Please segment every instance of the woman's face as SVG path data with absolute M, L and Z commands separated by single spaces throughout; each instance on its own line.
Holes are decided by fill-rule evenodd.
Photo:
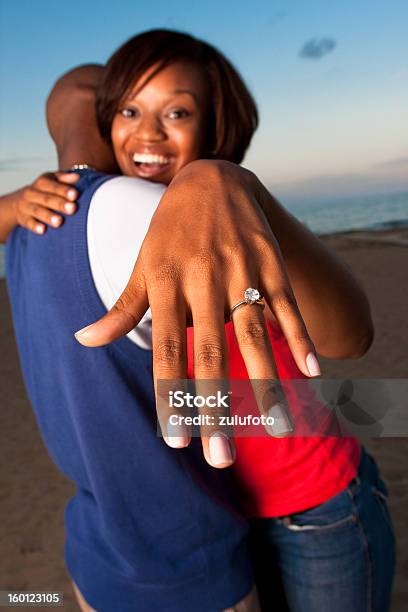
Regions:
M 113 121 L 111 133 L 114 151 L 119 167 L 124 175 L 135 176 L 157 182 L 168 184 L 181 168 L 204 154 L 206 112 L 208 104 L 207 89 L 204 76 L 198 67 L 184 62 L 178 62 L 164 68 L 143 86 L 146 79 L 154 70 L 155 65 L 135 83 L 126 99 L 121 103 Z

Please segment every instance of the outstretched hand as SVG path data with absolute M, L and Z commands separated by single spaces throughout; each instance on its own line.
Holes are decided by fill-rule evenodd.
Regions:
M 190 429 L 182 424 L 176 431 L 168 426 L 170 415 L 176 412 L 158 397 L 157 380 L 178 380 L 187 378 L 187 354 L 186 327 L 194 325 L 194 376 L 197 381 L 228 380 L 229 375 L 225 328 L 232 307 L 243 299 L 243 291 L 249 287 L 257 288 L 282 329 L 298 367 L 307 376 L 317 375 L 318 367 L 314 347 L 296 303 L 278 244 L 259 204 L 260 183 L 252 173 L 230 162 L 198 159 L 184 167 L 173 179 L 157 207 L 127 286 L 113 307 L 105 316 L 74 334 L 81 344 L 91 347 L 107 344 L 126 334 L 136 326 L 150 305 L 152 316 L 153 368 L 158 417 L 164 437 L 170 446 L 184 447 L 190 443 Z M 261 413 L 266 410 L 261 400 L 267 385 L 271 385 L 272 395 L 278 375 L 262 309 L 256 305 L 239 307 L 233 314 L 234 331 L 250 379 L 264 380 L 266 387 L 254 389 Z M 234 443 L 228 432 L 217 426 L 205 425 L 201 430 L 204 456 L 213 467 L 228 467 L 235 459 Z

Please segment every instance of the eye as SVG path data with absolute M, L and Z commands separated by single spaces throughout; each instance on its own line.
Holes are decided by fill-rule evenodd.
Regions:
M 131 107 L 127 107 L 120 109 L 120 111 L 119 111 L 122 116 L 126 118 L 131 118 L 135 117 L 137 113 L 136 109 L 130 108 Z
M 184 118 L 190 115 L 190 113 L 184 109 L 175 109 L 170 111 L 169 110 L 168 117 L 171 119 L 177 119 Z

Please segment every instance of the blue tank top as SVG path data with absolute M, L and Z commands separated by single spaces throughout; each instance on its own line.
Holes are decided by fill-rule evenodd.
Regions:
M 151 351 L 140 348 L 125 337 L 105 347 L 89 349 L 80 345 L 73 336 L 74 332 L 100 317 L 106 312 L 94 285 L 87 252 L 87 214 L 93 193 L 109 176 L 90 170 L 80 172 L 78 212 L 56 231 L 50 228 L 42 238 L 18 226 L 8 239 L 6 252 L 6 273 L 15 331 L 24 379 L 45 445 L 58 467 L 76 486 L 76 495 L 69 500 L 65 512 L 66 539 L 65 558 L 68 571 L 90 605 L 101 612 L 184 612 L 217 612 L 240 600 L 251 588 L 253 580 L 247 547 L 247 523 L 236 509 L 230 470 L 218 470 L 208 465 L 203 457 L 200 439 L 194 438 L 187 449 L 170 449 L 157 434 Z

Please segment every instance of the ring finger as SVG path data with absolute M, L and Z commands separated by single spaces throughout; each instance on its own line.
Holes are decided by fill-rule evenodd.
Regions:
M 258 303 L 244 304 L 235 310 L 231 316 L 238 345 L 245 364 L 259 410 L 261 414 L 272 419 L 273 424 L 265 427 L 267 432 L 274 436 L 284 436 L 293 430 L 289 409 L 281 388 L 276 365 L 262 308 Z M 231 296 L 230 300 L 231 308 L 244 299 L 243 293 L 239 294 L 238 284 L 231 291 Z M 248 280 L 248 287 L 256 287 L 257 283 L 250 285 Z M 242 288 L 242 280 L 238 283 Z

